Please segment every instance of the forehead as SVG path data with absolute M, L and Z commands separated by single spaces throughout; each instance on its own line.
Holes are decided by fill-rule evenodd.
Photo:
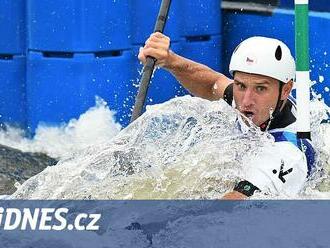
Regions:
M 270 77 L 257 74 L 254 74 L 242 72 L 237 71 L 234 75 L 234 80 L 237 81 L 242 82 L 240 83 L 250 84 L 254 83 L 261 84 L 263 83 L 276 86 L 278 84 L 278 80 L 275 79 Z

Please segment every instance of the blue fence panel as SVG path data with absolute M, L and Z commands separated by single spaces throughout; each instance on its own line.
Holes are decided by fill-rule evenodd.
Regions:
M 295 50 L 294 45 L 294 10 L 283 10 L 277 9 L 273 15 L 267 16 L 264 15 L 243 13 L 238 14 L 234 12 L 224 12 L 224 23 L 226 23 L 224 30 L 224 36 L 226 40 L 224 52 L 224 65 L 228 68 L 231 54 L 237 45 L 243 40 L 249 37 L 258 35 L 272 37 L 282 40 L 289 46 L 293 54 Z M 313 87 L 316 92 L 321 93 L 326 103 L 330 106 L 330 99 L 328 90 L 330 87 L 330 71 L 329 67 L 330 63 L 329 51 L 330 35 L 330 14 L 328 13 L 310 12 L 310 55 L 311 61 L 310 65 L 311 71 L 311 79 L 317 82 Z M 226 68 L 224 72 L 229 72 Z
M 161 3 L 161 0 L 147 0 L 149 1 L 141 0 L 133 0 L 132 3 L 132 42 L 134 45 L 143 44 L 153 31 L 157 18 Z M 181 16 L 181 1 L 176 0 L 171 2 L 170 10 L 169 11 L 169 15 L 164 31 L 165 34 L 170 37 L 172 41 L 178 41 L 180 36 L 181 24 L 180 20 Z
M 179 41 L 180 37 L 191 36 L 210 35 L 221 34 L 221 10 L 220 1 L 216 0 L 204 0 L 188 1 L 178 0 L 172 2 L 170 9 L 168 22 L 164 32 L 166 35 L 170 36 L 172 41 Z M 133 1 L 132 28 L 133 28 L 132 33 L 133 45 L 144 43 L 151 33 L 152 33 L 159 9 L 161 0 L 151 0 L 146 3 L 144 0 Z
M 309 1 L 309 8 L 314 11 L 328 12 L 330 11 L 330 7 L 329 0 L 316 0 L 312 1 Z
M 217 71 L 222 71 L 222 45 L 223 41 L 220 35 L 213 36 L 207 36 L 191 37 L 186 39 L 182 41 L 182 47 L 183 45 L 182 54 L 183 56 L 200 63 L 204 64 Z
M 280 0 L 280 4 L 279 7 L 282 8 L 294 8 L 294 0 Z
M 0 105 L 0 123 L 5 123 L 23 128 L 27 127 L 26 126 L 26 105 L 25 90 L 26 60 L 25 56 L 0 56 L 0 86 L 1 90 Z
M 84 0 L 28 0 L 28 17 L 29 41 L 28 48 L 32 50 L 53 51 L 88 52 L 125 49 L 130 48 L 130 0 L 111 1 L 105 0 L 96 0 L 92 1 Z
M 130 72 L 133 62 L 133 56 L 131 51 L 121 51 L 121 52 L 110 54 L 66 54 L 66 57 L 61 57 L 57 54 L 52 54 L 33 52 L 29 52 L 28 61 L 27 96 L 28 104 L 28 125 L 33 133 L 39 123 L 56 124 L 69 121 L 72 118 L 76 118 L 90 107 L 95 105 L 95 96 L 99 96 L 107 102 L 111 110 L 117 111 L 116 118 L 122 125 L 127 125 L 136 90 L 131 81 L 132 76 Z
M 182 16 L 182 27 L 183 29 L 181 33 L 182 36 L 189 36 L 212 35 L 221 34 L 221 1 L 217 0 L 196 0 L 192 1 L 182 1 L 182 10 L 180 15 Z
M 319 11 L 323 12 L 330 11 L 330 7 L 329 0 L 311 0 L 313 1 L 309 1 L 309 9 L 315 11 Z M 294 0 L 280 0 L 280 7 L 283 8 L 294 8 Z
M 0 41 L 0 54 L 25 54 L 25 0 L 2 0 L 0 3 L 0 32 L 1 36 Z

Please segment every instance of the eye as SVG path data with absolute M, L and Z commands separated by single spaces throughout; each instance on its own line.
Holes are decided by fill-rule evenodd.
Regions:
M 243 83 L 239 82 L 235 82 L 235 85 L 239 88 L 237 89 L 244 90 L 246 87 Z
M 258 92 L 262 92 L 266 90 L 267 88 L 264 86 L 257 86 L 256 89 Z

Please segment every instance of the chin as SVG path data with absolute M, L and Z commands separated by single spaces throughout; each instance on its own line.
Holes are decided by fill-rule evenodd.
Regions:
M 253 120 L 254 125 L 258 127 L 262 124 L 258 122 L 254 122 Z
M 262 123 L 265 123 L 259 120 L 256 120 L 252 119 L 252 121 L 255 125 L 259 127 Z

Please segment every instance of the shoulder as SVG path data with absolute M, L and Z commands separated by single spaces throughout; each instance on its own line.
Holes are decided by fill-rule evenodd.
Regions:
M 289 98 L 286 102 L 282 110 L 271 120 L 271 124 L 270 125 L 269 130 L 278 129 L 284 129 L 289 130 L 293 132 L 296 132 L 295 128 L 296 118 L 296 108 L 294 99 L 290 96 Z
M 264 147 L 256 157 L 249 161 L 245 168 L 245 173 L 246 179 L 265 193 L 280 195 L 293 196 L 299 193 L 302 189 L 307 179 L 308 170 L 306 164 L 306 159 L 303 153 L 289 141 L 283 141 L 279 142 L 276 142 L 269 146 Z
M 295 150 L 299 152 L 305 159 L 305 165 L 307 169 L 307 174 L 309 177 L 312 173 L 314 169 L 315 155 L 316 154 L 313 143 L 310 140 L 306 139 L 298 139 L 296 134 L 295 123 L 293 123 L 286 128 L 282 129 L 273 130 L 269 132 L 274 138 L 275 144 L 278 146 L 282 147 L 290 144 L 291 150 Z
M 212 99 L 208 99 L 211 100 L 215 100 L 224 99 L 225 91 L 227 90 L 228 86 L 232 84 L 233 82 L 233 80 L 229 78 L 222 74 L 218 73 L 218 77 L 216 81 L 211 85 L 212 87 L 212 95 L 213 95 Z
M 223 100 L 226 101 L 231 107 L 233 104 L 233 83 L 229 83 L 224 90 L 223 95 Z

